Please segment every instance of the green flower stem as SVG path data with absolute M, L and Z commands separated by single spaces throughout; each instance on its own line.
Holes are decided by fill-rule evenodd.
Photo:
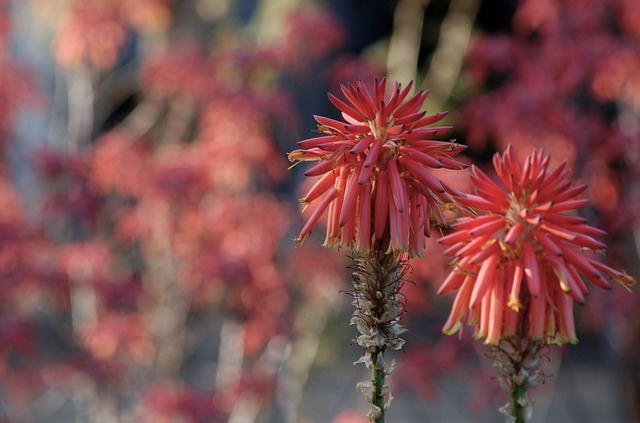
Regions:
M 385 380 L 385 371 L 384 366 L 381 366 L 377 363 L 385 361 L 380 360 L 384 354 L 384 349 L 375 345 L 371 350 L 371 357 L 372 361 L 371 366 L 371 372 L 373 384 L 372 391 L 372 405 L 376 407 L 380 410 L 379 416 L 372 421 L 375 423 L 385 423 L 385 406 L 384 393 L 383 389 Z
M 526 399 L 527 395 L 527 390 L 526 383 L 518 384 L 513 383 L 511 390 L 511 407 L 512 415 L 515 419 L 515 423 L 525 423 L 525 411 L 521 400 Z

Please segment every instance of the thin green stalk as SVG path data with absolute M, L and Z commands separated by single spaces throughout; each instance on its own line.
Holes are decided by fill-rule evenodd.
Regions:
M 511 401 L 511 407 L 512 415 L 515 419 L 515 423 L 525 423 L 525 411 L 522 405 L 523 399 L 526 399 L 527 395 L 527 390 L 526 383 L 518 384 L 512 384 Z
M 372 421 L 375 423 L 385 423 L 385 408 L 384 393 L 385 371 L 384 366 L 381 366 L 377 363 L 381 362 L 384 363 L 384 361 L 380 360 L 384 354 L 384 349 L 377 346 L 372 347 L 371 360 L 372 358 L 371 372 L 373 384 L 372 391 L 372 405 L 379 408 L 380 412 L 379 416 Z

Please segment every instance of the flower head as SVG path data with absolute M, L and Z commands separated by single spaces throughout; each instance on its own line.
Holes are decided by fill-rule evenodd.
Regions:
M 437 141 L 429 138 L 451 130 L 448 126 L 426 127 L 446 117 L 445 112 L 428 115 L 420 110 L 429 93 L 423 90 L 410 97 L 411 83 L 403 89 L 398 82 L 388 96 L 386 92 L 386 80 L 375 79 L 372 94 L 361 80 L 341 87 L 346 103 L 329 93 L 329 99 L 341 112 L 345 122 L 315 115 L 321 136 L 298 142 L 302 148 L 289 153 L 289 160 L 293 162 L 314 161 L 318 163 L 305 172 L 306 176 L 319 178 L 301 201 L 305 206 L 315 201 L 319 203 L 305 224 L 297 239 L 300 243 L 304 241 L 323 214 L 328 211 L 328 223 L 325 246 L 330 247 L 343 245 L 364 251 L 370 250 L 375 243 L 388 239 L 383 246 L 390 251 L 409 251 L 411 256 L 422 255 L 425 235 L 430 236 L 430 218 L 444 222 L 443 205 L 450 202 L 455 190 L 432 174 L 430 168 L 462 169 L 466 166 L 453 158 L 466 147 L 451 141 Z
M 495 154 L 493 162 L 495 170 L 503 186 L 498 185 L 479 169 L 472 167 L 470 177 L 475 187 L 475 194 L 456 197 L 457 202 L 476 211 L 454 223 L 456 231 L 439 240 L 450 247 L 444 253 L 454 257 L 454 268 L 439 290 L 439 295 L 458 289 L 451 314 L 443 329 L 446 334 L 456 333 L 468 313 L 469 324 L 476 325 L 475 336 L 486 337 L 487 344 L 498 344 L 501 338 L 517 335 L 559 344 L 576 341 L 573 313 L 573 302 L 583 304 L 587 293 L 585 279 L 604 289 L 610 289 L 609 279 L 628 287 L 635 283 L 633 278 L 585 255 L 582 250 L 604 251 L 606 246 L 595 238 L 602 236 L 604 232 L 587 224 L 586 220 L 571 212 L 588 204 L 589 200 L 576 198 L 586 189 L 586 185 L 574 184 L 568 177 L 570 171 L 565 162 L 549 171 L 550 156 L 534 150 L 522 166 L 511 145 L 503 155 Z

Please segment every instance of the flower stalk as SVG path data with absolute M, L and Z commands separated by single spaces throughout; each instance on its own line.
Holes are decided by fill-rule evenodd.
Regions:
M 384 366 L 378 365 L 378 360 L 384 358 L 384 348 L 378 347 L 373 347 L 371 353 L 372 360 L 371 373 L 372 381 L 373 381 L 371 402 L 372 406 L 371 416 L 375 423 L 384 423 L 385 419 L 385 406 L 384 393 L 385 371 Z
M 550 156 L 540 150 L 532 152 L 522 164 L 514 148 L 510 146 L 504 153 L 497 153 L 492 160 L 499 182 L 495 181 L 475 166 L 471 168 L 470 177 L 475 193 L 456 197 L 456 201 L 465 215 L 452 224 L 456 231 L 438 240 L 447 247 L 444 253 L 453 257 L 453 270 L 440 287 L 439 294 L 458 290 L 449 318 L 443 328 L 444 333 L 451 334 L 461 330 L 465 320 L 476 328 L 473 335 L 491 346 L 490 354 L 499 373 L 502 386 L 511 393 L 511 401 L 501 408 L 507 422 L 527 422 L 532 414 L 532 403 L 527 397 L 528 390 L 536 387 L 542 380 L 540 347 L 549 344 L 559 345 L 577 342 L 573 311 L 574 304 L 584 304 L 589 291 L 586 280 L 603 289 L 611 289 L 611 282 L 615 282 L 628 289 L 635 284 L 634 278 L 601 262 L 597 257 L 586 252 L 603 253 L 607 246 L 597 238 L 604 236 L 604 231 L 589 225 L 576 211 L 590 203 L 588 199 L 578 197 L 587 189 L 586 185 L 572 182 L 566 161 L 552 169 Z
M 522 404 L 527 402 L 527 390 L 524 384 L 515 384 L 512 386 L 511 399 L 511 413 L 508 417 L 516 423 L 525 423 L 525 408 Z
M 371 380 L 358 383 L 357 388 L 373 406 L 367 416 L 372 422 L 383 423 L 385 412 L 393 398 L 389 391 L 389 386 L 385 384 L 386 376 L 392 373 L 395 368 L 395 360 L 386 366 L 384 355 L 388 348 L 400 350 L 405 341 L 399 336 L 407 330 L 398 322 L 405 314 L 403 297 L 400 291 L 403 284 L 403 276 L 407 269 L 403 261 L 396 256 L 379 251 L 366 253 L 356 253 L 352 258 L 353 289 L 351 293 L 355 310 L 352 315 L 351 324 L 357 327 L 359 334 L 354 341 L 365 349 L 357 363 L 364 363 L 371 372 Z
M 542 359 L 541 349 L 544 344 L 539 341 L 534 341 L 526 337 L 514 337 L 502 339 L 498 345 L 491 346 L 488 355 L 493 361 L 493 365 L 499 373 L 499 383 L 511 396 L 510 401 L 500 408 L 500 412 L 504 415 L 506 423 L 524 423 L 530 421 L 533 411 L 534 401 L 528 398 L 528 391 L 537 387 L 544 379 L 544 375 L 541 369 Z
M 432 221 L 441 224 L 445 222 L 444 210 L 458 191 L 434 175 L 432 169 L 461 170 L 467 166 L 454 158 L 466 148 L 453 141 L 440 141 L 431 138 L 450 131 L 450 126 L 430 126 L 445 118 L 445 112 L 428 115 L 421 110 L 429 91 L 422 91 L 410 96 L 413 84 L 403 87 L 397 82 L 388 90 L 385 78 L 375 80 L 370 91 L 361 79 L 340 88 L 345 101 L 329 93 L 329 99 L 340 112 L 344 122 L 316 115 L 319 136 L 299 141 L 300 148 L 289 153 L 288 158 L 292 163 L 315 162 L 304 174 L 317 180 L 300 200 L 304 210 L 311 206 L 312 210 L 296 239 L 300 245 L 311 233 L 324 214 L 327 218 L 324 247 L 332 248 L 349 247 L 352 251 L 353 288 L 351 292 L 355 309 L 350 322 L 358 328 L 357 344 L 363 347 L 364 353 L 356 363 L 363 362 L 371 372 L 371 380 L 358 383 L 357 388 L 372 405 L 368 418 L 375 423 L 384 423 L 384 414 L 392 398 L 385 380 L 395 367 L 394 360 L 386 367 L 384 356 L 386 349 L 401 349 L 404 342 L 399 335 L 406 331 L 399 322 L 405 312 L 403 297 L 400 291 L 406 267 L 402 257 L 423 257 L 426 237 L 430 237 Z

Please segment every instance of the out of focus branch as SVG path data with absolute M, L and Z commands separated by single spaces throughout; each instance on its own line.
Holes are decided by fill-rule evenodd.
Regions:
M 148 311 L 148 325 L 157 349 L 153 372 L 154 378 L 158 380 L 177 380 L 183 360 L 184 344 L 186 333 L 186 320 L 189 306 L 188 301 L 175 282 L 175 260 L 173 251 L 167 239 L 160 234 L 151 250 L 147 254 L 147 261 L 149 268 L 148 276 L 145 282 L 153 300 L 152 305 Z
M 441 25 L 438 44 L 433 54 L 423 86 L 430 88 L 430 102 L 434 110 L 440 110 L 442 105 L 447 102 L 450 97 L 461 70 L 472 34 L 473 24 L 479 8 L 480 2 L 476 0 L 452 0 L 447 13 Z
M 90 67 L 84 63 L 76 69 L 65 72 L 67 88 L 67 132 L 66 137 L 68 150 L 71 152 L 76 152 L 81 144 L 89 141 L 94 127 L 93 117 L 95 94 L 94 96 L 95 88 Z
M 424 11 L 428 4 L 429 0 L 399 0 L 395 9 L 394 18 L 393 32 L 391 36 L 387 61 L 387 72 L 388 78 L 392 81 L 400 81 L 406 83 L 416 79 L 416 75 L 424 16 Z
M 300 334 L 293 342 L 291 354 L 285 363 L 282 371 L 280 388 L 278 393 L 280 401 L 284 410 L 285 423 L 294 423 L 299 421 L 299 409 L 305 387 L 312 367 L 316 358 L 320 344 L 328 319 L 337 306 L 339 298 L 338 292 L 332 292 L 322 299 L 304 305 L 297 318 L 296 329 Z
M 220 343 L 218 357 L 218 364 L 215 379 L 215 386 L 217 391 L 222 391 L 226 389 L 230 389 L 238 384 L 241 378 L 244 355 L 244 334 L 242 325 L 234 318 L 229 316 L 225 318 L 220 328 Z
M 165 119 L 165 123 L 161 140 L 161 144 L 175 144 L 184 141 L 187 136 L 190 123 L 192 122 L 197 112 L 197 104 L 184 96 L 176 96 L 173 101 L 169 104 L 169 109 Z
M 124 128 L 130 131 L 133 136 L 140 137 L 152 129 L 154 125 L 156 125 L 164 110 L 164 104 L 161 99 L 156 98 L 152 95 L 150 95 L 141 101 L 132 112 L 128 114 L 121 125 Z
M 254 32 L 256 41 L 261 44 L 269 44 L 278 38 L 283 27 L 284 20 L 289 14 L 300 2 L 300 0 L 262 0 L 256 12 L 256 15 L 250 29 Z

